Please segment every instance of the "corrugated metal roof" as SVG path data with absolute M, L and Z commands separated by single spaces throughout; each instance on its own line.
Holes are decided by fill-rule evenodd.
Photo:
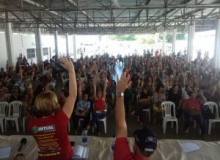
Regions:
M 38 27 L 42 28 L 46 32 L 50 32 L 58 29 L 61 32 L 73 32 L 79 34 L 95 34 L 134 33 L 155 32 L 160 28 L 171 30 L 176 27 L 180 30 L 184 30 L 191 21 L 196 21 L 196 31 L 215 29 L 215 20 L 220 18 L 220 0 L 22 0 L 24 1 L 16 0 L 0 0 L 1 23 L 8 21 L 13 22 L 14 30 L 33 31 Z M 5 15 L 6 11 L 8 14 L 8 20 Z

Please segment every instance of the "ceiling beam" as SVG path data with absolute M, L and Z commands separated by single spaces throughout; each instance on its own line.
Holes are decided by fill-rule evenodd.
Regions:
M 28 7 L 18 8 L 11 6 L 7 6 L 7 8 L 0 8 L 0 12 L 4 12 L 9 10 L 18 11 L 23 11 L 27 10 L 32 11 L 51 11 L 49 12 L 56 11 L 66 11 L 64 12 L 72 11 L 79 12 L 79 10 L 76 8 L 72 6 L 70 6 L 63 8 L 62 6 L 56 7 L 47 8 L 46 6 L 42 7 L 40 7 L 35 5 L 32 7 Z M 193 4 L 171 4 L 166 7 L 168 9 L 176 9 L 180 8 L 199 9 L 216 8 L 220 8 L 220 3 L 216 3 L 214 4 L 197 4 L 199 5 Z M 111 7 L 107 10 L 113 9 L 114 10 L 121 10 L 128 9 L 132 10 L 143 9 L 165 9 L 164 5 L 157 5 L 151 4 L 151 5 L 133 6 L 123 6 L 120 8 L 115 7 Z M 103 10 L 108 11 L 105 9 L 101 8 L 89 7 L 91 8 L 88 7 L 84 8 L 80 8 L 80 11 L 82 11 L 82 13 L 85 13 L 85 11 L 99 10 Z M 26 1 L 32 1 L 30 0 L 23 0 Z
M 137 14 L 133 17 L 130 23 L 131 26 L 134 22 L 135 22 L 138 17 L 140 17 L 141 14 L 144 9 L 140 9 L 142 10 L 139 10 Z M 144 5 L 149 5 L 149 4 L 151 0 L 145 0 L 144 3 Z
M 213 9 L 209 12 L 209 13 L 202 17 L 202 18 L 206 19 L 207 18 L 214 12 L 218 9 L 215 8 Z
M 25 20 L 21 18 L 12 11 L 9 12 L 19 20 L 22 22 L 25 21 Z
M 47 24 L 44 22 L 43 22 L 41 18 L 35 16 L 32 12 L 28 11 L 26 12 L 28 13 L 34 18 L 37 23 L 37 24 L 41 23 L 45 24 L 48 28 L 49 27 L 48 24 Z
M 74 1 L 67 0 L 67 1 L 71 6 L 76 8 L 78 12 L 82 13 L 85 17 L 86 15 L 86 19 L 87 18 L 94 23 L 95 23 L 93 19 L 86 13 L 86 11 L 81 10 L 78 6 L 78 4 L 73 2 Z

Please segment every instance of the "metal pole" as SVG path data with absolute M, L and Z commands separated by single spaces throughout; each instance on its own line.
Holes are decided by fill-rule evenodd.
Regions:
M 69 56 L 69 48 L 68 37 L 68 33 L 65 34 L 66 42 L 66 55 Z
M 172 51 L 174 53 L 176 53 L 176 37 L 177 31 L 176 27 L 173 31 L 173 38 Z
M 166 53 L 166 31 L 164 31 L 163 34 L 163 55 L 167 54 Z
M 159 37 L 159 33 L 155 33 L 154 40 L 155 38 L 155 48 L 157 51 L 158 47 L 158 43 Z
M 220 69 L 220 19 L 217 20 L 216 31 L 215 43 L 215 47 L 214 62 L 214 66 L 216 69 Z
M 193 49 L 194 41 L 195 27 L 195 23 L 196 22 L 192 21 L 189 27 L 188 34 L 188 44 L 187 49 L 188 47 L 187 52 L 187 61 L 190 62 L 192 60 L 193 56 L 193 51 L 194 47 Z
M 54 32 L 55 44 L 55 54 L 59 55 L 57 54 L 59 54 L 58 49 L 58 31 L 56 31 Z
M 6 22 L 5 27 L 5 35 L 6 41 L 7 53 L 8 63 L 11 65 L 15 64 L 13 56 L 13 46 L 12 33 L 12 29 L 11 22 Z M 8 19 L 8 12 L 6 12 L 6 19 Z
M 43 59 L 42 53 L 43 53 L 42 49 L 41 34 L 41 29 L 39 28 L 37 28 L 35 34 L 36 48 L 37 63 L 39 64 L 40 63 L 44 60 Z
M 74 33 L 73 35 L 73 53 L 75 61 L 77 58 L 76 43 L 76 38 Z

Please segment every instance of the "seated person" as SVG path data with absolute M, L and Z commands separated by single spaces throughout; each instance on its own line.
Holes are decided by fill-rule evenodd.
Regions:
M 12 89 L 12 93 L 9 99 L 9 102 L 16 101 L 14 100 L 21 101 L 22 99 L 21 92 L 19 87 L 18 86 L 14 86 L 13 91 Z
M 28 94 L 25 94 L 23 98 L 23 102 L 22 100 L 23 106 L 23 110 L 20 112 L 24 115 L 21 117 L 25 116 L 23 117 L 29 117 L 29 116 L 31 109 L 31 100 L 32 100 Z
M 154 121 L 155 123 L 156 118 L 159 112 L 160 114 L 161 110 L 162 112 L 161 103 L 166 100 L 166 97 L 164 91 L 162 87 L 158 88 L 154 95 L 154 102 L 153 107 L 154 117 Z
M 178 86 L 176 85 L 175 85 L 169 90 L 168 97 L 168 101 L 170 101 L 174 103 L 177 108 L 180 106 L 182 97 L 180 96 L 182 95 L 181 91 L 180 91 Z
M 55 93 L 51 91 L 46 91 L 42 92 L 36 97 L 35 101 L 35 105 L 33 113 L 33 117 L 28 120 L 28 124 L 27 126 L 29 133 L 31 133 L 36 141 L 38 150 L 38 160 L 70 160 L 74 154 L 68 137 L 67 126 L 69 120 L 73 111 L 77 93 L 76 79 L 74 67 L 72 62 L 64 56 L 61 60 L 62 65 L 68 70 L 69 74 L 69 95 L 62 109 L 60 107 Z
M 191 91 L 187 94 L 189 95 L 189 99 L 186 100 L 183 107 L 184 111 L 185 118 L 186 120 L 185 125 L 184 132 L 187 134 L 189 130 L 189 127 L 193 124 L 193 120 L 194 120 L 198 123 L 201 130 L 201 134 L 204 135 L 205 133 L 205 126 L 204 119 L 201 112 L 200 105 L 201 104 L 199 100 L 195 98 L 195 93 Z
M 134 153 L 131 152 L 127 138 L 127 126 L 125 118 L 124 100 L 123 94 L 125 90 L 129 85 L 130 87 L 129 76 L 127 78 L 125 73 L 124 72 L 120 79 L 117 83 L 116 104 L 115 112 L 116 132 L 116 137 L 114 151 L 114 160 L 149 160 L 150 156 L 153 154 L 157 147 L 157 139 L 155 135 L 152 131 L 145 127 L 145 128 L 138 130 L 137 129 L 134 133 L 135 142 L 134 147 Z
M 181 90 L 179 89 L 178 85 L 173 85 L 173 87 L 169 90 L 168 95 L 168 101 L 170 101 L 174 103 L 175 105 L 176 113 L 176 117 L 179 118 L 182 114 L 182 110 L 181 106 L 182 96 Z
M 81 127 L 77 125 L 79 124 L 78 123 L 79 119 L 83 119 L 84 120 L 83 123 L 83 127 L 86 127 L 87 129 L 90 119 L 90 113 L 91 103 L 88 98 L 88 94 L 89 93 L 85 92 L 84 92 L 82 97 L 81 95 L 83 94 L 79 94 L 79 101 L 77 103 L 73 119 L 74 119 L 74 128 L 77 130 L 78 127 Z
M 147 87 L 145 86 L 144 86 L 142 91 L 140 95 L 140 98 L 137 105 L 136 109 L 136 113 L 139 117 L 140 115 L 140 122 L 143 123 L 143 116 L 144 112 L 143 114 L 143 109 L 147 109 L 151 107 L 151 95 L 148 91 Z
M 99 133 L 99 119 L 101 119 L 105 118 L 106 114 L 106 102 L 105 100 L 106 94 L 107 80 L 104 85 L 103 90 L 101 90 L 101 87 L 98 88 L 96 93 L 97 76 L 94 76 L 93 83 L 93 90 L 94 106 L 93 111 L 94 109 L 92 120 L 92 125 L 91 123 L 92 127 L 95 123 L 97 128 L 97 133 Z
M 5 93 L 3 89 L 1 87 L 0 92 L 0 102 L 4 101 L 8 101 L 8 97 Z

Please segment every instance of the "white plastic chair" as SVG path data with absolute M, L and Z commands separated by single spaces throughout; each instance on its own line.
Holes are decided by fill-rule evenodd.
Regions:
M 107 128 L 106 124 L 107 126 L 106 121 L 106 116 L 102 119 L 100 119 L 98 120 L 104 123 L 104 130 L 106 134 L 107 132 Z
M 209 119 L 209 123 L 208 132 L 209 136 L 211 134 L 212 124 L 215 123 L 220 122 L 220 118 L 219 114 L 218 107 L 217 103 L 209 101 L 207 102 L 203 105 L 208 106 L 212 113 L 213 115 L 214 113 L 215 117 L 214 119 Z
M 151 114 L 150 109 L 150 108 L 146 109 L 143 109 L 143 112 L 146 112 L 148 115 L 148 119 L 150 123 Z M 137 101 L 139 101 L 140 97 L 140 95 L 137 95 Z M 139 115 L 138 117 L 138 122 L 139 120 Z
M 82 126 L 81 125 L 81 123 L 85 120 L 82 118 L 81 117 L 78 121 L 78 127 Z
M 106 134 L 107 133 L 107 129 L 106 116 L 104 118 L 100 119 L 99 118 L 99 122 L 103 122 L 104 126 L 104 130 Z M 94 125 L 93 130 L 94 133 L 94 128 L 95 126 L 98 127 L 96 125 Z M 98 112 L 100 111 L 95 111 Z
M 5 110 L 7 109 L 5 108 L 9 106 L 9 103 L 7 102 L 0 102 L 0 126 L 3 133 L 4 133 L 4 120 L 6 116 Z
M 7 117 L 5 117 L 5 129 L 7 132 L 7 121 L 14 121 L 15 123 L 17 132 L 19 132 L 19 123 L 18 123 L 20 116 L 20 110 L 22 106 L 22 102 L 20 101 L 14 101 L 10 103 L 9 106 L 9 112 Z M 11 114 L 11 110 L 13 110 L 12 115 L 9 114 Z
M 178 119 L 176 117 L 175 105 L 174 103 L 169 101 L 164 101 L 166 102 L 162 102 L 161 104 L 163 116 L 163 132 L 165 135 L 166 131 L 167 122 L 172 122 L 172 126 L 171 126 L 173 129 L 173 122 L 176 122 L 176 134 L 178 134 Z M 173 109 L 173 116 L 171 115 L 172 111 Z
M 146 112 L 148 115 L 148 119 L 150 123 L 151 114 L 150 111 L 150 108 L 146 109 L 143 109 L 143 112 Z

